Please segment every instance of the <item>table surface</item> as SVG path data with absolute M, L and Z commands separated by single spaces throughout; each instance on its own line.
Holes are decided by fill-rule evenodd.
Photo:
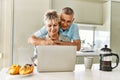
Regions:
M 92 68 L 91 70 L 87 69 L 85 69 L 84 64 L 80 64 L 82 65 L 76 65 L 75 67 L 75 71 L 71 72 L 52 72 L 42 73 L 38 73 L 36 69 L 34 70 L 33 74 L 32 74 L 28 76 L 16 76 L 10 75 L 7 73 L 7 69 L 9 68 L 3 68 L 0 72 L 0 80 L 120 80 L 120 66 L 116 67 L 118 68 L 112 69 L 114 70 L 109 72 L 105 71 L 100 71 L 99 68 L 99 64 L 93 64 Z

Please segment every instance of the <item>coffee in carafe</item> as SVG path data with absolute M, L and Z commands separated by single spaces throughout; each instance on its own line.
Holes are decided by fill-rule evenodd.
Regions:
M 119 62 L 119 56 L 116 54 L 111 52 L 112 50 L 108 48 L 107 49 L 107 45 L 104 46 L 106 47 L 101 49 L 100 58 L 100 70 L 105 71 L 112 71 L 112 69 L 116 68 L 118 66 Z M 112 56 L 115 56 L 116 58 L 116 64 L 113 68 L 112 65 Z

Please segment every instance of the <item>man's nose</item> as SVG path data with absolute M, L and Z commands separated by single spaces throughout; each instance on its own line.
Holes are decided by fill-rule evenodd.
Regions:
M 64 22 L 64 26 L 67 26 L 67 22 Z

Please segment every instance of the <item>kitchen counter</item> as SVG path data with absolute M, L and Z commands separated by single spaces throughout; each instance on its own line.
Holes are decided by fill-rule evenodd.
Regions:
M 22 76 L 24 77 L 10 75 L 7 73 L 7 69 L 9 68 L 3 68 L 0 73 L 0 80 L 120 80 L 120 75 L 119 77 L 120 73 L 120 66 L 116 67 L 118 68 L 112 69 L 114 70 L 110 72 L 104 71 L 100 71 L 99 68 L 99 64 L 93 64 L 92 68 L 90 71 L 89 69 L 87 70 L 85 69 L 84 64 L 80 64 L 82 65 L 76 65 L 75 67 L 75 71 L 71 72 L 55 72 L 39 73 L 37 72 L 36 67 L 33 74 L 28 76 Z
M 79 57 L 84 57 L 88 56 L 91 57 L 95 57 L 99 56 L 100 52 L 95 51 L 91 52 L 93 51 L 83 51 L 85 52 L 80 51 L 76 51 L 76 56 Z

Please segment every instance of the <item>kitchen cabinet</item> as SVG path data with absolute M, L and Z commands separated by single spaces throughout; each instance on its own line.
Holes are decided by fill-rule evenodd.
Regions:
M 116 52 L 120 53 L 120 43 L 119 45 L 120 41 L 120 35 L 119 37 L 120 31 L 120 1 L 112 1 L 111 4 L 111 26 L 110 30 L 111 34 L 110 41 L 111 44 L 110 44 L 112 51 L 113 49 L 115 53 Z
M 103 2 L 99 1 L 96 1 L 92 0 L 94 1 L 90 0 L 92 1 L 82 0 L 52 0 L 52 8 L 58 11 L 59 13 L 61 9 L 65 7 L 70 7 L 74 10 L 75 14 L 75 22 L 81 23 L 84 24 L 99 24 L 99 25 L 103 24 Z
M 103 9 L 104 13 L 104 18 L 103 16 L 104 20 L 104 22 L 103 20 L 104 24 L 103 27 L 104 25 L 104 30 L 106 30 L 110 31 L 110 47 L 112 50 L 112 52 L 120 53 L 120 44 L 119 46 L 120 40 L 120 36 L 119 38 L 120 30 L 120 9 L 119 11 L 120 5 L 120 0 L 109 0 L 105 2 L 104 5 L 104 11 Z M 106 28 L 108 29 L 105 29 Z

